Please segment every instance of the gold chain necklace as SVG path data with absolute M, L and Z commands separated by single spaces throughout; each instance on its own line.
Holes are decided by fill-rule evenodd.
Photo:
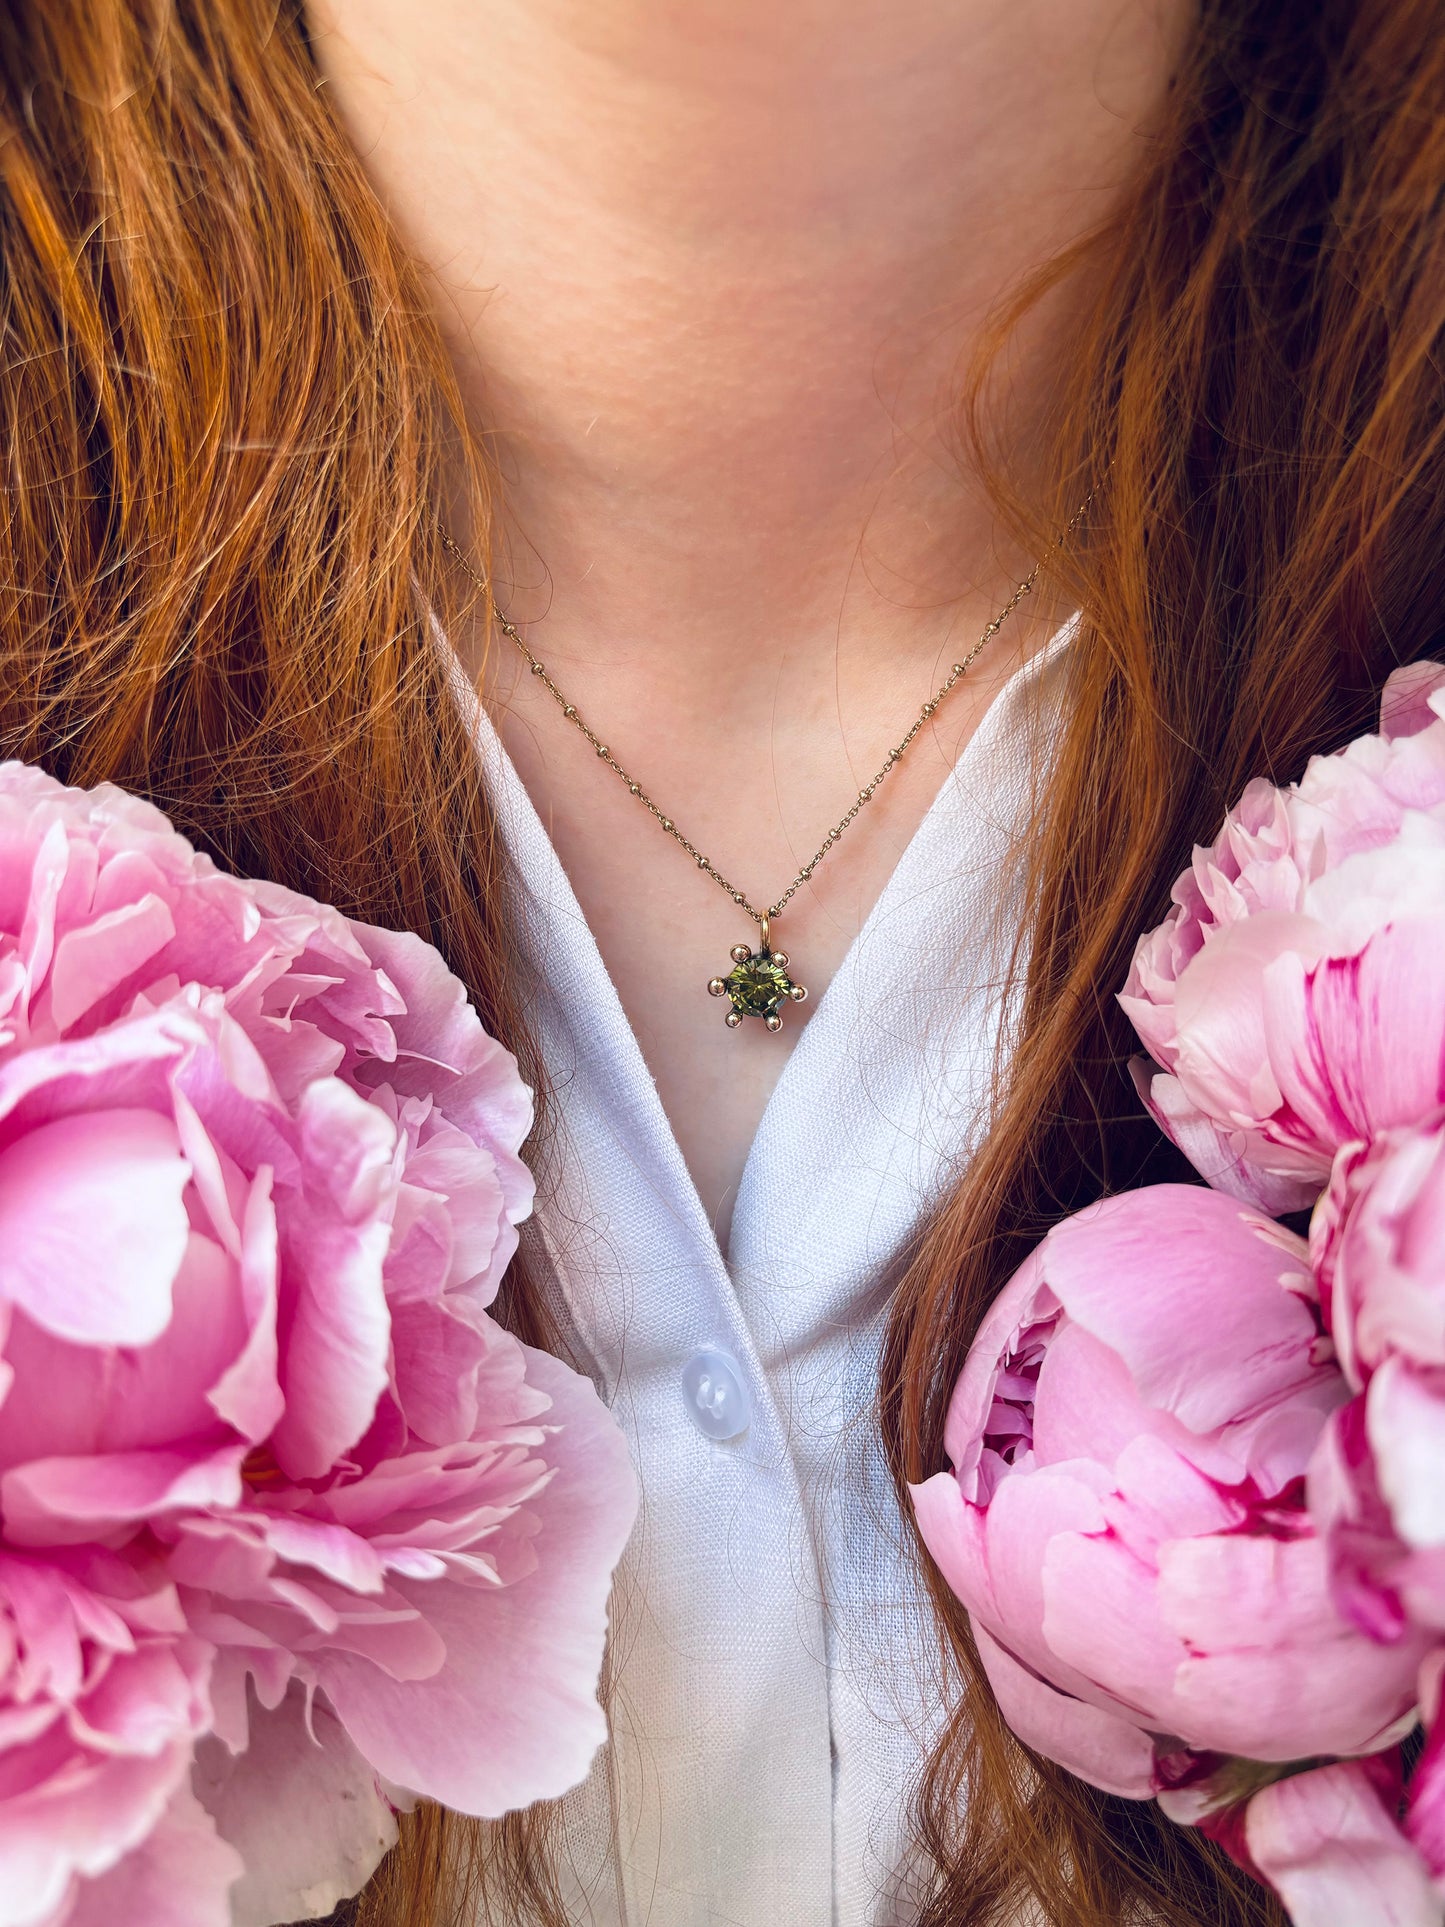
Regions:
M 614 757 L 609 746 L 595 733 L 531 651 L 516 626 L 499 612 L 487 585 L 443 526 L 439 528 L 441 543 L 485 596 L 491 617 L 518 648 L 529 667 L 599 757 L 658 821 L 660 826 L 760 929 L 758 948 L 742 942 L 731 947 L 731 972 L 708 980 L 708 993 L 730 1002 L 724 1020 L 730 1029 L 738 1027 L 746 1016 L 760 1017 L 770 1033 L 782 1029 L 781 1005 L 807 1000 L 807 989 L 788 975 L 789 953 L 771 946 L 771 925 L 864 808 L 924 727 L 1016 608 L 1034 588 L 1042 565 L 1037 562 L 966 654 L 952 664 L 947 678 L 923 705 L 904 738 L 888 754 L 877 774 L 858 792 L 855 801 L 774 903 L 760 911 L 688 838 Z

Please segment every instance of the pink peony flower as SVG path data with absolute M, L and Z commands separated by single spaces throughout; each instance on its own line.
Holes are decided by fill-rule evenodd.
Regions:
M 0 1927 L 82 1927 L 127 1916 L 203 1926 L 240 1923 L 320 1911 L 361 1882 L 393 1833 L 388 1785 L 487 1816 L 560 1792 L 583 1776 L 604 1729 L 595 1697 L 610 1572 L 630 1529 L 636 1498 L 620 1434 L 585 1381 L 510 1337 L 487 1313 L 532 1197 L 519 1153 L 531 1107 L 512 1058 L 486 1035 L 436 953 L 417 939 L 363 927 L 289 892 L 222 876 L 151 808 L 108 787 L 82 794 L 10 764 L 0 769 Z M 353 1810 L 343 1828 L 316 1819 L 346 1785 Z
M 1354 1398 L 1333 1420 L 1310 1468 L 1310 1502 L 1330 1539 L 1339 1603 L 1355 1623 L 1381 1640 L 1395 1640 L 1406 1623 L 1445 1634 L 1445 1295 L 1445 1114 L 1439 1113 L 1418 1127 L 1398 1129 L 1344 1150 L 1311 1222 L 1311 1246 L 1324 1312 Z
M 1399 1776 L 1397 1762 L 1380 1757 L 1339 1762 L 1277 1780 L 1254 1794 L 1242 1812 L 1243 1862 L 1278 1891 L 1296 1927 L 1439 1927 L 1443 1906 L 1425 1865 L 1397 1824 Z
M 1325 1422 L 1349 1394 L 1319 1329 L 1303 1241 L 1231 1199 L 1197 1187 L 1161 1186 L 1109 1198 L 1054 1229 L 1007 1286 L 985 1320 L 954 1393 L 945 1440 L 952 1466 L 913 1491 L 920 1533 L 946 1581 L 970 1613 L 983 1664 L 1010 1726 L 1037 1750 L 1107 1790 L 1141 1799 L 1207 1777 L 1223 1755 L 1276 1764 L 1385 1749 L 1413 1723 L 1421 1640 L 1382 1647 L 1342 1620 L 1331 1605 L 1324 1547 L 1304 1506 L 1304 1473 Z
M 1141 939 L 1121 1002 L 1153 1060 L 1136 1074 L 1151 1113 L 1211 1184 L 1273 1213 L 1312 1205 L 1342 1144 L 1420 1119 L 1445 1100 L 1445 978 L 1438 965 L 1445 942 L 1445 667 L 1419 663 L 1396 672 L 1383 692 L 1381 734 L 1358 739 L 1336 754 L 1314 758 L 1300 782 L 1283 791 L 1260 779 L 1249 786 L 1210 848 L 1200 848 L 1174 888 L 1174 906 L 1162 925 Z
M 1421 1666 L 1419 1689 L 1421 1711 L 1426 1730 L 1425 1745 L 1411 1779 L 1405 1829 L 1433 1881 L 1437 1899 L 1445 1896 L 1445 1719 L 1442 1715 L 1442 1700 L 1445 1696 L 1445 1647 L 1435 1647 Z

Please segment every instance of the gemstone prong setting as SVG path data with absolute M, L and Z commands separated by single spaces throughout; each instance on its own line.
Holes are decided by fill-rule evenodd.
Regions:
M 740 943 L 731 948 L 733 967 L 726 977 L 713 977 L 706 986 L 712 996 L 727 996 L 731 1006 L 725 1018 L 728 1028 L 737 1028 L 745 1017 L 761 1018 L 769 1032 L 775 1033 L 782 1028 L 781 1007 L 788 1002 L 802 1003 L 807 997 L 806 989 L 792 980 L 787 973 L 787 953 L 762 946 L 755 951 Z

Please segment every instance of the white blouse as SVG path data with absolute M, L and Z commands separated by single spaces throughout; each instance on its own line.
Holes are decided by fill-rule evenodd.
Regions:
M 766 1107 L 741 1178 L 725 1261 L 575 894 L 505 748 L 468 691 L 477 741 L 511 863 L 526 960 L 538 986 L 532 1018 L 553 1088 L 553 1135 L 532 1232 L 578 1361 L 589 1365 L 630 1440 L 644 1500 L 614 1591 L 610 1656 L 611 1741 L 587 1782 L 563 1803 L 564 1886 L 573 1917 L 594 1927 L 899 1927 L 913 1918 L 923 1869 L 909 1846 L 908 1797 L 944 1710 L 936 1636 L 905 1550 L 904 1528 L 875 1435 L 876 1368 L 888 1301 L 908 1237 L 958 1172 L 984 1118 L 1003 1010 L 999 984 L 1018 926 L 1016 842 L 1057 713 L 1066 629 L 1000 692 L 933 803 L 801 1035 Z

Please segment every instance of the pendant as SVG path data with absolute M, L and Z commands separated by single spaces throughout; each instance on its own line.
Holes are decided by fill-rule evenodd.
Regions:
M 761 1017 L 770 1033 L 782 1029 L 780 1007 L 787 1001 L 802 1003 L 808 997 L 807 989 L 787 976 L 788 954 L 770 947 L 768 918 L 761 918 L 761 940 L 756 952 L 742 942 L 732 947 L 730 954 L 734 967 L 726 977 L 715 977 L 707 984 L 711 996 L 728 998 L 730 1005 L 724 1020 L 729 1028 L 737 1029 L 745 1016 Z

